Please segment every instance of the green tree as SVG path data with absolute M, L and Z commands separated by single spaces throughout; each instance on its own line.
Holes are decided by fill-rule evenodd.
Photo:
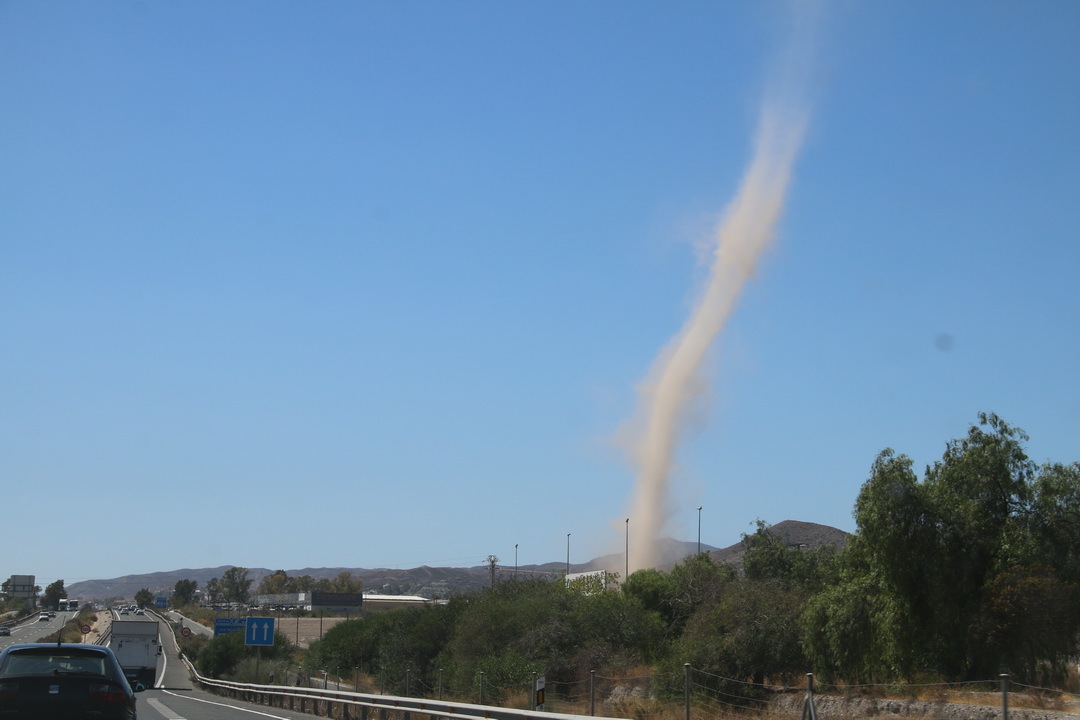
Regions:
M 825 588 L 836 580 L 839 570 L 837 548 L 832 545 L 825 545 L 815 548 L 790 547 L 771 531 L 770 524 L 758 519 L 756 531 L 752 534 L 744 534 L 742 540 L 744 551 L 742 561 L 743 575 L 752 580 L 775 580 L 807 590 Z
M 59 605 L 59 600 L 67 597 L 63 579 L 59 579 L 46 586 L 41 598 L 41 603 L 42 607 L 57 609 Z
M 929 619 L 930 639 L 935 643 L 941 668 L 948 677 L 991 677 L 1001 669 L 967 631 L 982 605 L 984 589 L 995 576 L 1021 561 L 1029 544 L 1027 535 L 1032 481 L 1036 469 L 1022 447 L 1028 436 L 994 415 L 980 414 L 980 426 L 972 426 L 967 436 L 949 443 L 943 458 L 928 469 L 926 482 L 931 510 L 937 521 L 932 529 L 936 548 L 935 561 L 926 565 L 936 612 Z
M 982 413 L 965 437 L 948 442 L 942 458 L 927 469 L 923 483 L 916 478 L 910 459 L 886 449 L 878 456 L 855 504 L 858 532 L 841 557 L 842 582 L 811 601 L 803 618 L 808 655 L 850 680 L 931 673 L 952 679 L 991 677 L 1008 665 L 1028 674 L 1045 662 L 1056 663 L 1066 650 L 1041 632 L 1028 633 L 1029 643 L 1017 643 L 1017 632 L 1031 627 L 1041 611 L 1030 593 L 1037 587 L 1056 597 L 1068 597 L 1074 582 L 1069 570 L 1077 558 L 1075 520 L 1080 517 L 1080 475 L 1075 466 L 1050 465 L 1038 472 L 1023 449 L 1028 436 L 992 414 Z M 1068 617 L 1054 615 L 1060 627 L 1070 628 Z M 1074 652 L 1077 634 L 1064 633 Z
M 154 603 L 154 595 L 149 589 L 143 588 L 136 592 L 134 596 L 135 603 L 138 607 L 142 608 L 151 607 Z
M 1069 464 L 1049 463 L 1041 466 L 1033 485 L 1031 528 L 1037 546 L 1036 551 L 1038 559 L 1049 567 L 1064 581 L 1070 583 L 1080 583 L 1080 462 Z
M 283 594 L 289 592 L 288 588 L 289 578 L 285 571 L 279 569 L 269 575 L 263 577 L 260 582 L 256 590 L 256 595 L 260 595 Z
M 707 553 L 701 553 L 689 557 L 674 566 L 670 574 L 670 579 L 672 586 L 671 606 L 672 612 L 672 630 L 680 635 L 687 620 L 702 606 L 717 602 L 727 584 L 733 581 L 736 576 L 735 568 L 728 564 L 717 565 Z
M 221 580 L 218 578 L 212 578 L 207 581 L 205 588 L 207 602 L 211 604 L 215 604 L 222 601 L 223 597 L 223 590 Z
M 316 581 L 310 574 L 297 577 L 289 578 L 287 583 L 285 592 L 292 593 L 308 592 L 316 589 Z
M 659 612 L 647 608 L 637 597 L 615 590 L 602 588 L 597 591 L 584 593 L 570 603 L 568 622 L 576 637 L 575 641 L 578 646 L 575 657 L 579 679 L 583 679 L 582 670 L 607 665 L 617 660 L 621 664 L 638 664 L 651 661 L 660 655 L 665 645 L 665 625 Z
M 223 601 L 229 603 L 247 603 L 250 596 L 250 588 L 253 580 L 248 577 L 249 572 L 248 568 L 236 566 L 228 568 L 223 574 L 221 580 L 221 592 Z
M 801 617 L 803 647 L 812 668 L 822 680 L 829 681 L 841 678 L 849 682 L 866 683 L 893 679 L 894 668 L 888 665 L 887 658 L 897 657 L 894 646 L 897 632 L 895 620 L 897 616 L 890 607 L 894 598 L 883 590 L 869 573 L 855 573 L 834 586 L 824 589 L 808 600 Z
M 778 683 L 789 682 L 806 671 L 806 659 L 802 651 L 800 618 L 806 595 L 798 588 L 779 580 L 759 580 L 741 578 L 727 584 L 724 592 L 715 602 L 702 605 L 688 620 L 685 631 L 676 643 L 669 660 L 669 676 L 678 678 L 677 665 L 688 661 L 694 669 L 706 673 L 700 683 L 714 691 L 749 696 L 754 694 L 742 684 L 748 681 L 762 686 L 766 678 Z
M 194 604 L 196 591 L 198 585 L 197 581 L 186 579 L 176 581 L 171 599 L 172 607 L 182 607 Z
M 260 654 L 264 661 L 288 657 L 292 651 L 292 646 L 286 635 L 276 631 L 273 645 L 269 647 L 253 646 L 246 646 L 244 632 L 231 632 L 214 638 L 206 643 L 198 653 L 195 663 L 200 673 L 206 676 L 223 679 L 229 679 L 242 659 Z
M 1063 582 L 1049 573 L 1047 568 L 1018 566 L 995 577 L 985 588 L 984 602 L 975 625 L 975 633 L 983 651 L 997 662 L 1000 669 L 1021 678 L 1036 679 L 1046 683 L 1062 683 L 1066 677 L 1069 658 L 1076 651 L 1078 634 L 1080 630 L 1080 614 L 1076 609 L 1080 604 L 1080 589 L 1076 585 Z
M 362 592 L 362 581 L 352 576 L 352 573 L 346 571 L 340 573 L 333 578 L 323 578 L 315 581 L 310 589 L 321 592 L 348 593 L 358 593 Z M 303 592 L 303 590 L 298 590 L 294 592 Z
M 657 613 L 668 627 L 674 622 L 676 615 L 674 601 L 676 593 L 676 586 L 670 575 L 660 570 L 651 568 L 636 571 L 627 578 L 621 587 L 623 593 L 636 599 L 646 609 Z

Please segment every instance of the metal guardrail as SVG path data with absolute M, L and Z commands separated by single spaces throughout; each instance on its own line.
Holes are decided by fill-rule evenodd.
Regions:
M 413 713 L 433 718 L 452 718 L 458 720 L 596 720 L 596 716 L 544 712 L 407 697 L 369 694 L 335 690 L 233 682 L 201 677 L 185 656 L 185 661 L 194 679 L 202 685 L 213 688 L 237 698 L 270 706 L 335 717 L 333 706 L 340 708 L 340 716 L 346 720 L 372 720 L 372 714 L 377 713 L 378 720 L 388 720 L 392 717 L 409 720 Z
M 570 714 L 518 709 L 397 696 L 377 695 L 337 690 L 224 681 L 200 675 L 186 656 L 180 655 L 193 679 L 201 685 L 218 690 L 235 698 L 279 708 L 308 712 L 329 717 L 333 716 L 333 706 L 340 707 L 340 716 L 346 720 L 372 720 L 372 713 L 377 713 L 378 720 L 388 720 L 392 717 L 410 720 L 413 712 L 431 718 L 452 718 L 456 720 L 597 720 L 596 716 Z M 609 720 L 626 720 L 618 717 Z
M 193 664 L 181 651 L 174 634 L 174 645 L 192 678 L 201 685 L 242 700 L 329 717 L 333 716 L 333 706 L 339 708 L 339 716 L 345 720 L 410 720 L 413 713 L 431 718 L 451 718 L 455 720 L 597 720 L 597 716 L 556 713 L 398 696 L 380 695 L 316 688 L 234 682 L 205 677 L 198 673 Z M 164 620 L 162 616 L 151 611 L 152 615 Z M 608 720 L 628 720 L 621 718 L 611 718 Z

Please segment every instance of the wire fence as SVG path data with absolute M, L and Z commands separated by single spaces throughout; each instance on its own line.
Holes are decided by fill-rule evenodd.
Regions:
M 1002 720 L 1008 720 L 1009 709 L 1071 712 L 1080 718 L 1080 695 L 1063 690 L 1010 682 L 1008 676 L 984 680 L 948 682 L 857 684 L 814 683 L 812 674 L 780 684 L 725 677 L 686 665 L 683 673 L 607 676 L 591 672 L 586 679 L 551 682 L 534 676 L 530 684 L 498 683 L 482 671 L 477 674 L 472 692 L 450 698 L 441 671 L 428 679 L 410 672 L 390 682 L 381 675 L 377 689 L 360 679 L 358 671 L 331 676 L 322 675 L 317 678 L 331 687 L 386 694 L 387 688 L 411 698 L 447 699 L 493 706 L 532 709 L 539 700 L 548 712 L 609 717 L 658 718 L 665 720 L 719 720 L 736 716 L 800 717 L 804 720 L 818 720 L 816 705 L 827 698 L 832 715 L 844 701 L 859 701 L 863 713 L 878 714 L 868 703 L 876 700 L 900 699 L 954 704 L 973 708 L 971 715 L 986 717 L 986 707 L 999 707 Z M 538 679 L 542 683 L 543 693 L 537 694 Z

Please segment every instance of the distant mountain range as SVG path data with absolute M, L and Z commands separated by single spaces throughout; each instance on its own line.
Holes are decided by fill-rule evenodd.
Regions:
M 490 583 L 490 568 L 486 565 L 463 568 L 421 566 L 413 569 L 313 568 L 285 570 L 289 577 L 333 578 L 346 571 L 362 581 L 365 593 L 393 595 L 418 595 L 431 598 L 442 598 L 454 593 L 477 589 Z M 69 597 L 85 601 L 94 600 L 130 599 L 140 590 L 145 588 L 156 594 L 170 595 L 178 580 L 195 580 L 201 590 L 211 578 L 220 578 L 231 565 L 212 568 L 186 569 L 131 575 L 110 579 L 80 581 L 66 586 Z M 771 526 L 769 531 L 787 545 L 814 548 L 826 544 L 843 547 L 850 534 L 833 527 L 805 522 L 787 520 Z M 660 568 L 666 570 L 698 551 L 698 544 L 666 538 L 661 541 Z M 572 573 L 602 569 L 621 568 L 624 556 L 620 553 L 596 558 L 586 563 L 571 563 L 569 568 Z M 702 543 L 701 550 L 708 553 L 714 561 L 739 564 L 744 550 L 741 542 L 721 550 Z M 519 574 L 559 576 L 566 568 L 566 562 L 550 562 L 545 564 L 521 566 L 515 569 Z M 263 578 L 275 571 L 266 568 L 248 568 L 253 590 Z M 497 577 L 505 577 L 516 572 L 514 567 L 501 565 L 497 567 Z

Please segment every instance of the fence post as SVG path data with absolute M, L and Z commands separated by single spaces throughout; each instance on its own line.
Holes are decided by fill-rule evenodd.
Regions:
M 1002 703 L 1002 720 L 1008 720 L 1008 703 L 1009 681 L 1009 674 L 1003 673 L 999 675 Z
M 595 717 L 595 670 L 590 670 L 590 715 Z
M 484 703 L 484 672 L 480 670 L 479 677 L 479 700 L 478 704 L 483 705 Z
M 440 668 L 438 672 L 438 698 L 441 702 L 443 699 L 443 668 Z
M 807 692 L 802 709 L 801 720 L 817 720 L 816 709 L 813 697 L 813 673 L 807 673 Z
M 690 720 L 691 716 L 690 683 L 690 663 L 684 663 L 684 694 L 685 716 L 685 720 Z
M 405 697 L 411 697 L 411 669 L 406 669 L 405 686 Z

